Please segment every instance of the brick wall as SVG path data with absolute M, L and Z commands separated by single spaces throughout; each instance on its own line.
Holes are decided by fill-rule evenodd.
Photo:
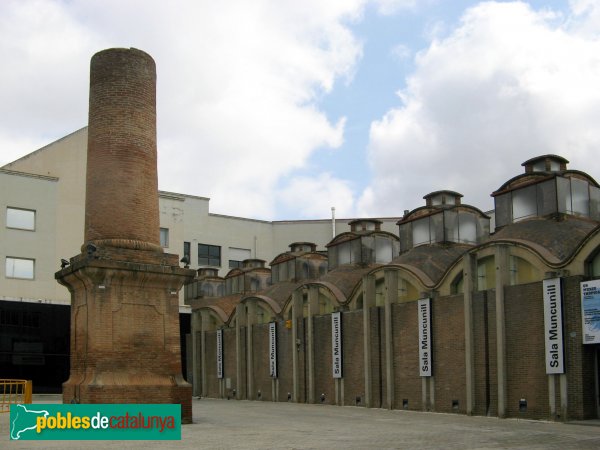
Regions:
M 584 277 L 570 277 L 563 280 L 563 313 L 565 356 L 568 370 L 567 375 L 569 381 L 568 398 L 569 403 L 568 414 L 568 419 L 586 419 L 598 417 L 596 408 L 597 400 L 594 396 L 594 388 L 596 381 L 595 352 L 599 350 L 597 345 L 583 345 L 582 340 L 582 331 L 580 282 L 584 281 Z
M 506 414 L 511 417 L 549 417 L 548 394 L 548 380 L 545 367 L 545 354 L 543 298 L 542 282 L 537 282 L 518 286 L 510 286 L 505 288 L 505 322 L 506 344 L 507 394 Z M 527 412 L 519 412 L 519 402 L 522 398 L 527 400 Z
M 293 364 L 292 359 L 293 353 L 297 351 L 296 346 L 292 341 L 292 330 L 285 327 L 285 321 L 281 321 L 277 323 L 277 355 L 278 369 L 279 391 L 279 401 L 288 401 L 288 393 L 291 395 L 293 391 Z
M 314 353 L 315 357 L 314 361 L 315 365 L 315 403 L 321 402 L 321 395 L 325 394 L 324 404 L 335 404 L 335 392 L 334 383 L 332 375 L 331 316 L 330 314 L 322 316 L 317 316 L 313 318 L 315 350 Z
M 344 388 L 344 405 L 357 405 L 357 397 L 360 398 L 359 406 L 364 406 L 364 367 L 363 334 L 363 310 L 345 312 L 342 316 L 343 342 L 343 366 Z
M 497 411 L 497 376 L 496 347 L 495 300 L 494 291 L 481 291 L 473 294 L 473 325 L 474 371 L 474 402 L 473 415 L 495 415 Z
M 248 396 L 249 399 L 269 401 L 273 400 L 272 395 L 272 379 L 269 373 L 269 347 L 268 324 L 258 324 L 253 326 L 253 341 L 254 345 L 253 358 L 254 392 L 250 392 Z M 258 394 L 260 390 L 260 397 Z
M 419 372 L 419 365 L 417 307 L 417 301 L 404 303 L 392 304 L 393 339 L 395 376 L 395 404 L 398 409 L 404 408 L 404 399 L 408 402 L 406 409 L 413 410 L 422 410 L 422 384 Z
M 217 377 L 216 331 L 209 331 L 205 333 L 205 341 L 206 349 L 205 347 L 206 381 L 207 391 L 203 394 L 207 397 L 218 398 L 220 397 L 219 388 L 219 380 Z M 223 347 L 223 354 L 224 356 L 232 351 L 235 352 L 235 347 L 231 348 Z M 228 375 L 224 367 L 224 376 Z
M 548 377 L 545 372 L 542 282 L 505 288 L 507 401 L 506 412 L 508 417 L 549 418 Z M 432 332 L 435 411 L 466 413 L 466 390 L 464 300 L 462 295 L 433 298 L 432 303 Z M 595 378 L 594 353 L 597 347 L 581 345 L 581 313 L 579 287 L 580 276 L 564 280 L 565 349 L 567 363 L 569 418 L 574 419 L 596 417 L 595 401 L 593 397 Z M 474 397 L 474 415 L 497 415 L 498 402 L 495 289 L 473 293 Z M 409 410 L 422 410 L 422 379 L 419 372 L 418 326 L 417 301 L 392 304 L 391 311 L 394 376 L 395 408 L 403 409 L 405 399 Z M 358 396 L 362 407 L 365 403 L 363 329 L 363 310 L 342 313 L 343 337 L 344 405 L 355 405 Z M 293 393 L 292 356 L 295 350 L 299 358 L 299 402 L 307 402 L 306 319 L 299 319 L 299 351 L 291 340 L 291 330 L 286 329 L 282 321 L 278 325 L 279 401 L 287 401 L 287 392 Z M 314 317 L 315 361 L 315 401 L 320 403 L 320 395 L 325 394 L 325 404 L 335 404 L 335 384 L 331 372 L 331 318 L 330 314 Z M 372 407 L 386 407 L 384 307 L 372 307 L 369 334 L 371 338 Z M 255 388 L 249 399 L 257 399 L 256 393 L 260 388 L 263 400 L 271 400 L 271 380 L 268 374 L 268 324 L 254 326 L 254 366 Z M 214 367 L 214 338 L 207 339 L 209 367 Z M 225 355 L 235 353 L 235 341 L 233 337 L 225 339 Z M 235 361 L 226 355 L 226 376 L 234 376 L 229 366 Z M 527 399 L 527 412 L 519 411 L 520 399 Z M 213 372 L 209 370 L 209 385 L 217 383 Z M 217 395 L 217 389 L 211 386 L 209 395 Z M 556 403 L 560 405 L 558 381 Z M 454 407 L 453 400 L 458 400 L 458 408 Z
M 226 381 L 225 392 L 224 390 L 225 397 L 233 397 L 232 391 L 237 387 L 237 372 L 236 368 L 237 364 L 236 361 L 237 357 L 236 348 L 236 332 L 235 328 L 225 328 L 223 331 L 223 346 L 224 350 L 223 355 L 224 377 Z M 227 388 L 227 380 L 229 383 L 230 388 Z
M 431 303 L 432 313 L 433 368 L 433 375 L 435 379 L 435 410 L 442 412 L 455 412 L 466 413 L 466 389 L 464 315 L 464 302 L 462 294 L 449 297 L 441 298 L 434 298 Z M 458 401 L 457 407 L 453 409 L 453 401 Z

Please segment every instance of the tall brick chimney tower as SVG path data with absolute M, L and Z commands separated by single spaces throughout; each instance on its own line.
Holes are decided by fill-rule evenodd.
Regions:
M 145 52 L 135 49 L 108 49 L 95 54 L 91 59 L 85 223 L 85 239 L 81 254 L 71 258 L 69 266 L 56 273 L 55 278 L 71 291 L 71 364 L 70 377 L 63 385 L 63 401 L 86 403 L 179 403 L 182 407 L 182 423 L 191 423 L 191 386 L 182 377 L 179 326 L 179 310 L 178 293 L 184 283 L 193 279 L 195 271 L 180 268 L 178 255 L 164 254 L 159 242 L 159 219 L 156 140 L 156 72 L 154 60 Z

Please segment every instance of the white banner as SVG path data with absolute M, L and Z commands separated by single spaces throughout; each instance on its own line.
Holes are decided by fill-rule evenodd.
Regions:
M 432 356 L 431 333 L 431 319 L 430 298 L 418 300 L 418 318 L 419 340 L 419 362 L 420 376 L 432 376 Z
M 333 378 L 343 378 L 342 344 L 342 323 L 341 312 L 334 312 L 331 314 L 332 344 L 332 372 Z
M 593 344 L 600 343 L 600 280 L 581 282 L 581 300 L 583 336 L 583 344 Z
M 545 337 L 545 346 L 546 374 L 564 374 L 563 334 L 562 325 L 562 303 L 561 282 L 560 278 L 543 280 L 544 323 Z
M 276 322 L 269 322 L 269 359 L 270 377 L 277 378 L 277 339 Z
M 217 373 L 217 378 L 222 380 L 223 376 L 223 330 L 218 328 L 216 336 L 216 351 Z

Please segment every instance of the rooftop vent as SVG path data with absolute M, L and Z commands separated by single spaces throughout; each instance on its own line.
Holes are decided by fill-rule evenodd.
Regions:
M 525 173 L 540 172 L 552 172 L 563 171 L 567 169 L 567 165 L 569 161 L 562 157 L 557 155 L 544 155 L 533 158 L 526 161 L 521 165 L 525 167 Z

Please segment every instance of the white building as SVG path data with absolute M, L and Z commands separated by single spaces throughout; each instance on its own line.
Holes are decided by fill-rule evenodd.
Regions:
M 61 259 L 67 259 L 79 253 L 84 240 L 85 181 L 87 150 L 87 126 L 0 168 L 0 200 L 4 213 L 4 226 L 0 227 L 0 258 L 5 262 L 5 269 L 0 279 L 0 362 L 10 367 L 6 376 L 34 379 L 34 385 L 55 389 L 59 387 L 63 369 L 68 375 L 68 326 L 70 293 L 54 280 L 54 274 L 60 267 Z M 159 195 L 161 243 L 167 252 L 189 257 L 189 268 L 217 268 L 219 276 L 224 276 L 233 268 L 239 267 L 244 259 L 255 258 L 270 262 L 279 254 L 286 251 L 291 243 L 306 241 L 315 243 L 318 250 L 323 250 L 334 234 L 332 220 L 267 221 L 209 213 L 209 198 L 160 191 Z M 183 335 L 189 330 L 189 307 L 184 305 L 183 290 L 180 295 L 180 309 Z M 52 366 L 51 372 L 57 372 L 53 380 L 36 379 L 40 365 Z M 397 218 L 382 218 L 382 230 L 397 234 Z M 349 219 L 339 219 L 337 232 L 347 231 Z

